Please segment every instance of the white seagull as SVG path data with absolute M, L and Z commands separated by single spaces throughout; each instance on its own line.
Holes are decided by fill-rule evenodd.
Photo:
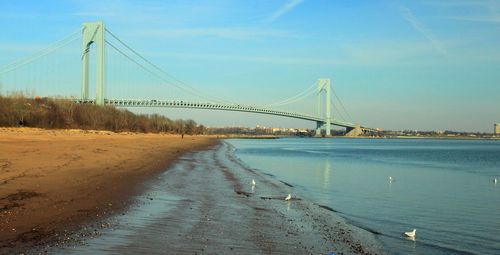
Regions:
M 391 176 L 389 176 L 389 182 L 394 182 L 395 180 L 396 179 Z
M 414 230 L 409 232 L 404 232 L 404 236 L 412 238 L 415 238 L 416 234 L 416 229 L 412 229 Z
M 252 181 L 252 186 L 256 186 L 256 183 L 254 179 Z
M 499 181 L 498 180 L 497 178 L 494 178 L 493 181 L 495 184 Z
M 291 200 L 292 196 L 291 198 L 291 194 L 287 194 L 289 195 L 285 198 L 285 201 L 287 201 Z

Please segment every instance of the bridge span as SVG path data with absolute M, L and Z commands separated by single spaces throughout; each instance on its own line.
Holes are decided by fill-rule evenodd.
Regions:
M 256 106 L 231 104 L 224 104 L 201 102 L 193 102 L 169 100 L 154 100 L 132 99 L 104 99 L 104 105 L 108 105 L 118 107 L 151 107 L 174 108 L 199 109 L 204 109 L 228 111 L 245 112 L 252 113 L 265 114 L 292 118 L 316 122 L 319 126 L 323 126 L 325 123 L 325 118 L 311 115 L 293 112 L 278 110 Z M 334 119 L 331 119 L 329 124 L 346 128 L 347 131 L 358 128 L 365 132 L 371 131 L 375 131 L 374 129 L 343 121 Z M 73 102 L 81 104 L 96 104 L 96 99 L 74 99 Z

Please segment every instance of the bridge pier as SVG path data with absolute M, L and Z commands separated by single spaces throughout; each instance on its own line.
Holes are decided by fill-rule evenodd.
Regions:
M 323 126 L 323 122 L 316 122 L 316 130 L 315 137 L 321 137 L 321 127 Z
M 331 133 L 330 125 L 328 125 L 324 122 L 322 122 L 318 121 L 317 123 L 316 121 L 316 130 L 315 137 L 330 137 L 332 136 Z M 322 134 L 322 129 L 325 129 L 325 135 Z

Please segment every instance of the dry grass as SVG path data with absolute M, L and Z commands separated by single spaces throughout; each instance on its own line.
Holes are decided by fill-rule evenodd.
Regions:
M 133 132 L 156 133 L 164 132 L 169 133 L 175 133 L 198 134 L 205 132 L 205 127 L 198 125 L 192 120 L 172 120 L 166 117 L 155 114 L 150 115 L 140 114 L 135 114 L 127 110 L 120 109 L 110 106 L 99 106 L 88 104 L 77 104 L 67 99 L 35 98 L 28 98 L 22 95 L 0 96 L 0 127 L 15 127 L 19 126 L 34 127 L 48 129 L 73 129 L 96 130 L 107 130 L 117 132 L 129 131 Z

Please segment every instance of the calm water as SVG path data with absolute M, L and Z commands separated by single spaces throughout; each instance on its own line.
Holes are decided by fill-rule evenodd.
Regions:
M 500 254 L 500 183 L 494 184 L 492 180 L 495 176 L 500 179 L 500 141 L 428 140 L 388 139 L 292 139 L 273 140 L 228 140 L 236 149 L 235 154 L 250 166 L 274 175 L 278 178 L 294 185 L 297 193 L 314 201 L 333 207 L 352 223 L 376 233 L 391 254 Z M 418 229 L 416 241 L 405 239 L 401 234 L 414 228 Z M 395 182 L 389 182 L 389 176 L 395 177 Z

